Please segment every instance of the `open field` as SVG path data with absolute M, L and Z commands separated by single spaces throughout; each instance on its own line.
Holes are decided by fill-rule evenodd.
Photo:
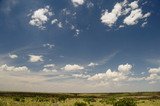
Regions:
M 0 92 L 0 106 L 133 106 L 137 105 L 138 106 L 160 106 L 160 92 L 146 92 L 140 93 L 142 92 L 134 93 L 89 93 L 91 94 L 83 93 L 31 93 L 5 92 Z M 127 100 L 127 99 L 132 102 L 128 102 L 130 103 L 134 102 L 136 104 L 134 105 L 115 105 L 118 101 L 123 100 Z

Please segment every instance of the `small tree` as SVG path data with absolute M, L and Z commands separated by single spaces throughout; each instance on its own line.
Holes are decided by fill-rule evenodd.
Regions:
M 74 106 L 87 106 L 87 104 L 83 102 L 76 102 L 75 101 Z
M 99 101 L 102 103 L 108 104 L 112 104 L 112 105 L 118 100 L 114 97 L 108 97 L 110 98 L 105 98 Z
M 66 95 L 62 95 L 58 97 L 58 101 L 59 101 L 62 102 L 60 101 L 64 102 L 66 102 L 64 101 L 68 98 L 67 97 Z
M 121 99 L 115 103 L 114 104 L 113 106 L 137 106 L 136 103 L 136 101 L 132 98 L 124 98 L 122 99 Z
M 82 99 L 89 104 L 92 102 L 96 102 L 97 101 L 93 98 L 91 97 L 87 97 L 89 98 Z

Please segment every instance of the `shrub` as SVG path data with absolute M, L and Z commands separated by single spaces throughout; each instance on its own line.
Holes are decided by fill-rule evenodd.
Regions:
M 20 102 L 20 97 L 14 97 L 13 100 L 19 102 Z
M 136 101 L 134 99 L 130 98 L 125 98 L 121 99 L 115 103 L 114 104 L 113 106 L 137 106 L 136 103 Z
M 60 101 L 64 102 L 67 98 L 67 96 L 63 95 L 62 95 L 58 97 L 58 101 L 59 101 L 62 102 Z
M 101 100 L 100 102 L 102 103 L 111 104 L 113 105 L 117 100 L 115 97 L 109 97 L 111 98 L 106 98 Z
M 19 102 L 25 102 L 25 98 L 23 97 L 17 97 L 19 96 L 15 97 L 14 96 L 13 100 Z
M 37 102 L 48 102 L 50 100 L 48 98 L 44 97 L 36 96 L 36 97 L 32 99 L 32 101 Z
M 87 106 L 87 104 L 83 102 L 76 102 L 75 101 L 74 106 Z
M 83 100 L 89 104 L 92 102 L 96 102 L 97 101 L 93 98 L 88 98 L 90 97 L 83 99 Z

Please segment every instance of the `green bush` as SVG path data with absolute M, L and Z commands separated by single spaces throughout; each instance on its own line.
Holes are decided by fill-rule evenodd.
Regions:
M 63 95 L 62 95 L 58 97 L 58 101 L 59 101 L 62 102 L 60 101 L 64 102 L 67 98 L 67 96 Z
M 102 103 L 108 104 L 112 104 L 112 105 L 118 100 L 114 97 L 108 97 L 110 98 L 105 98 L 99 101 Z
M 89 104 L 92 102 L 96 102 L 97 101 L 93 98 L 87 97 L 89 98 L 82 99 Z
M 17 97 L 19 96 L 15 97 L 14 96 L 13 100 L 19 102 L 25 102 L 25 98 L 23 97 Z
M 44 97 L 37 96 L 33 98 L 32 101 L 37 102 L 48 102 L 50 100 L 48 98 Z
M 87 104 L 83 102 L 76 102 L 75 101 L 74 106 L 87 106 Z
M 115 103 L 114 104 L 113 106 L 137 106 L 136 103 L 136 101 L 134 99 L 130 98 L 125 98 L 121 99 Z

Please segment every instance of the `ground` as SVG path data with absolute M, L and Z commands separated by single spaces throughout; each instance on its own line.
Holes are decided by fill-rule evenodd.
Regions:
M 149 92 L 127 93 L 98 93 L 100 94 L 92 93 L 93 94 L 81 93 L 77 94 L 77 93 L 39 93 L 25 93 L 7 92 L 0 92 L 0 106 L 113 106 L 114 103 L 124 98 L 130 98 L 134 100 L 137 106 L 160 106 L 160 92 Z M 78 103 L 85 103 L 82 105 L 76 105 L 76 101 Z

